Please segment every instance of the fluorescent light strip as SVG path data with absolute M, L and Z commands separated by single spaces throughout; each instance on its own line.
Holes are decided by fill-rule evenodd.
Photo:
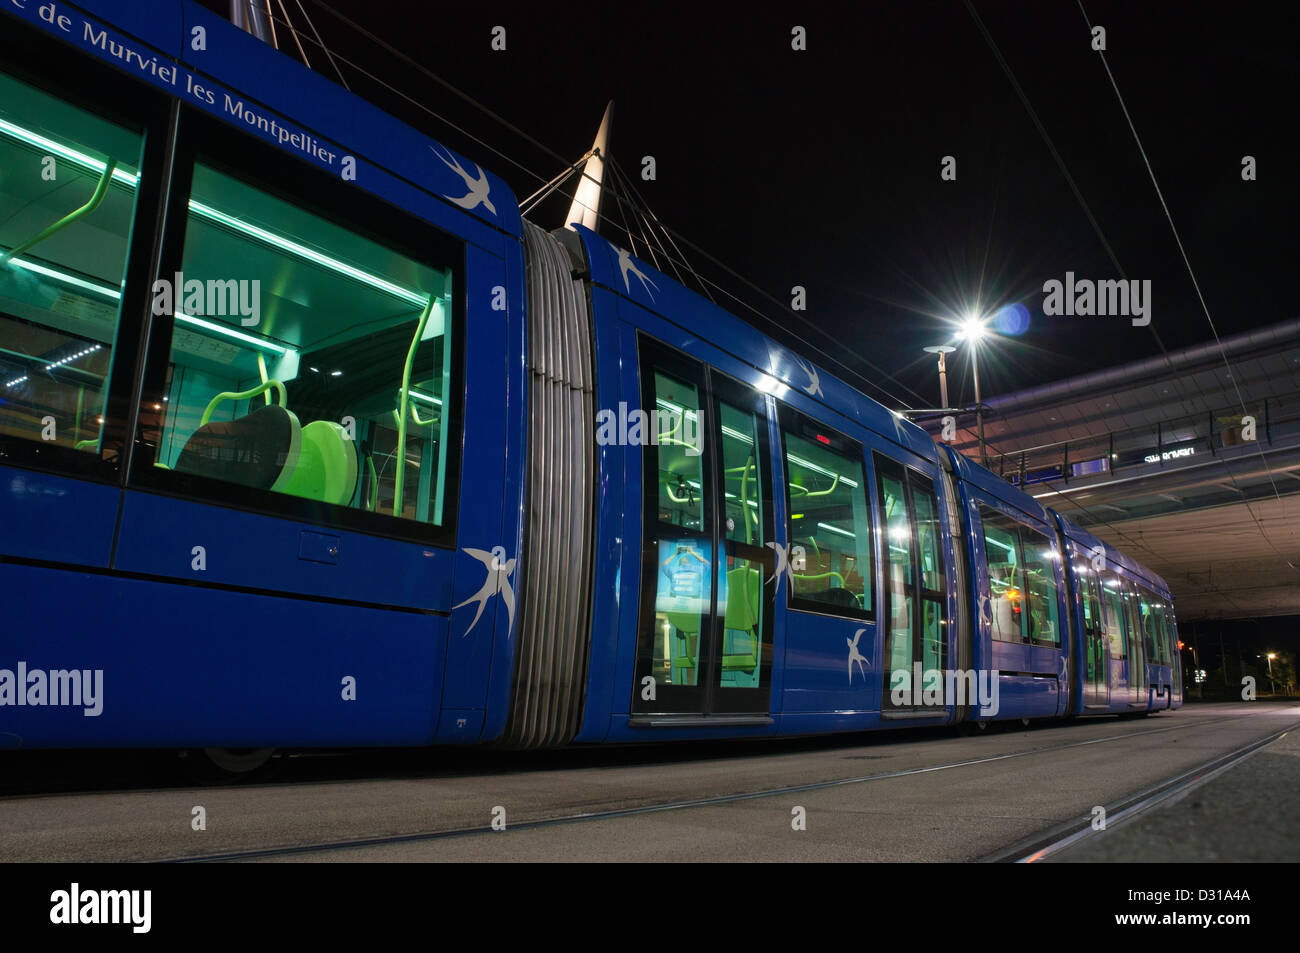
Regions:
M 54 279 L 84 290 L 99 294 L 114 300 L 120 300 L 121 296 L 120 290 L 85 280 L 78 277 L 21 259 L 16 258 L 9 261 L 12 265 L 37 274 Z
M 102 175 L 106 167 L 106 163 L 72 149 L 29 130 L 0 119 L 0 131 L 14 138 L 39 148 Z M 137 187 L 140 176 L 116 168 L 111 178 L 131 188 Z
M 427 395 L 412 389 L 407 392 L 411 398 L 427 402 L 438 406 L 442 406 L 443 402 L 440 398 Z
M 262 228 L 250 224 L 197 201 L 191 200 L 188 207 L 198 215 L 246 234 L 272 246 L 291 253 L 305 260 L 322 266 L 422 308 L 428 303 L 429 296 L 417 294 L 383 279 Z
M 246 334 L 233 328 L 180 312 L 175 312 L 174 316 L 176 320 L 210 331 L 259 348 L 278 355 L 283 355 L 295 350 L 265 339 Z M 71 275 L 18 259 L 12 259 L 10 263 L 28 270 L 113 299 L 121 299 L 120 291 L 84 280 Z
M 295 350 L 273 342 L 246 334 L 233 328 L 181 312 L 175 312 L 173 316 L 176 320 L 214 332 L 279 355 L 283 355 Z
M 420 295 L 302 245 L 195 201 L 191 200 L 188 205 L 192 211 L 204 217 L 242 232 L 306 260 L 320 265 L 422 308 L 428 303 L 428 296 Z M 102 175 L 107 163 L 71 149 L 34 132 L 0 119 L 0 132 L 59 156 Z M 137 188 L 140 176 L 115 169 L 112 178 L 131 188 Z
M 999 547 L 1010 553 L 1014 554 L 1015 550 L 1014 545 L 1009 545 L 989 536 L 986 533 L 985 538 L 986 545 L 990 543 Z
M 823 522 L 818 522 L 816 525 L 820 528 L 830 532 L 850 538 L 857 539 L 856 534 L 831 525 Z
M 834 478 L 838 476 L 841 482 L 855 488 L 859 486 L 857 482 L 833 472 L 794 454 L 787 453 L 787 458 L 791 461 L 799 464 L 815 472 Z

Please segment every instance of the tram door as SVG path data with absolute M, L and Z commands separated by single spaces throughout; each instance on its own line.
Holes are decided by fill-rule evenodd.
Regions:
M 1107 648 L 1107 638 L 1102 624 L 1098 575 L 1089 563 L 1086 554 L 1076 546 L 1075 563 L 1083 614 L 1084 684 L 1084 707 L 1106 708 L 1109 703 L 1108 672 L 1109 652 Z
M 772 537 L 772 512 L 766 403 L 763 395 L 650 341 L 641 340 L 642 420 L 629 420 L 629 445 L 636 424 L 650 428 L 643 444 L 643 516 L 642 579 L 632 711 L 636 714 L 712 715 L 768 713 L 770 705 L 774 552 L 765 545 Z
M 883 653 L 888 665 L 882 672 L 882 709 L 920 708 L 926 684 L 914 685 L 914 673 L 918 664 L 922 673 L 945 671 L 947 667 L 946 602 L 937 501 L 932 480 L 877 454 L 874 458 L 879 480 L 879 501 L 887 551 L 884 617 L 890 621 Z M 904 694 L 896 695 L 894 690 L 902 688 Z

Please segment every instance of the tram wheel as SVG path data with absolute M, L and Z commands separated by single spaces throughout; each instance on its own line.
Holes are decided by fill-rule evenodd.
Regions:
M 181 753 L 184 760 L 186 773 L 195 781 L 205 784 L 226 784 L 249 780 L 262 776 L 268 771 L 274 754 L 275 748 L 204 748 L 186 750 Z

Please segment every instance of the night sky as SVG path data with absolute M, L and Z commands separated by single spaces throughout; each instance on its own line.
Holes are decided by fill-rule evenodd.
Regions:
M 636 185 L 662 220 L 786 303 L 795 284 L 808 288 L 807 325 L 764 305 L 806 343 L 752 321 L 838 373 L 821 349 L 866 374 L 888 406 L 937 406 L 937 373 L 923 346 L 949 340 L 949 320 L 978 303 L 985 314 L 1019 301 L 1032 319 L 1024 335 L 995 343 L 998 358 L 980 362 L 986 397 L 1153 354 L 1211 339 L 1211 332 L 1154 189 L 1077 2 L 1008 3 L 989 0 L 798 5 L 690 3 L 555 5 L 490 1 L 460 4 L 394 0 L 329 0 L 332 6 L 570 161 L 588 149 L 607 100 L 616 100 L 612 153 L 629 173 L 639 174 L 642 155 L 656 157 L 658 179 Z M 1295 317 L 1290 285 L 1297 262 L 1297 14 L 1273 3 L 1085 3 L 1088 19 L 1106 28 L 1106 57 L 1145 148 L 1221 336 Z M 332 48 L 487 143 L 480 144 L 344 66 L 353 90 L 505 177 L 522 199 L 563 167 L 556 159 L 356 34 L 312 0 L 304 2 Z M 1122 277 L 973 16 L 974 9 L 1054 144 L 1127 278 L 1152 281 L 1152 325 L 1136 329 L 1125 316 L 1044 316 L 1042 285 L 1047 279 Z M 953 401 L 971 401 L 969 372 L 960 358 L 949 365 Z M 569 201 L 560 197 L 529 216 L 545 227 L 560 226 Z M 507 27 L 507 51 L 490 49 L 492 26 Z M 807 51 L 790 49 L 794 25 L 807 27 Z M 956 182 L 939 178 L 944 155 L 956 157 Z M 1257 159 L 1257 182 L 1240 177 L 1244 155 Z M 705 274 L 720 278 L 715 268 L 687 253 Z

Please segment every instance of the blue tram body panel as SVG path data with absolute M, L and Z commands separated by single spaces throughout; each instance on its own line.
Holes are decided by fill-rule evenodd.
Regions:
M 632 647 L 620 642 L 619 633 L 636 629 L 640 579 L 641 521 L 625 507 L 627 488 L 641 485 L 641 453 L 630 453 L 628 447 L 614 444 L 596 444 L 596 457 L 594 577 L 591 638 L 589 643 L 588 684 L 582 724 L 576 736 L 576 742 L 603 742 L 617 707 L 626 713 L 626 700 L 617 698 L 618 672 L 632 672 Z M 635 333 L 617 320 L 618 302 L 610 291 L 595 285 L 590 291 L 593 314 L 593 351 L 598 406 L 617 405 L 619 394 L 625 394 L 630 385 L 635 393 Z
M 6 705 L 0 725 L 0 744 L 25 747 L 419 745 L 434 739 L 435 699 L 428 688 L 441 680 L 447 621 L 439 616 L 333 604 L 252 593 L 0 563 L 0 588 L 9 593 L 39 594 L 6 603 L 4 668 L 47 673 L 42 704 L 33 705 L 35 682 L 29 683 L 27 706 Z M 82 689 L 94 683 L 98 713 L 91 714 L 84 694 L 79 705 L 66 688 L 55 700 L 51 672 L 91 673 Z
M 46 561 L 75 563 L 95 567 L 106 567 L 109 563 L 120 492 L 119 487 L 10 467 L 0 467 L 0 555 Z

